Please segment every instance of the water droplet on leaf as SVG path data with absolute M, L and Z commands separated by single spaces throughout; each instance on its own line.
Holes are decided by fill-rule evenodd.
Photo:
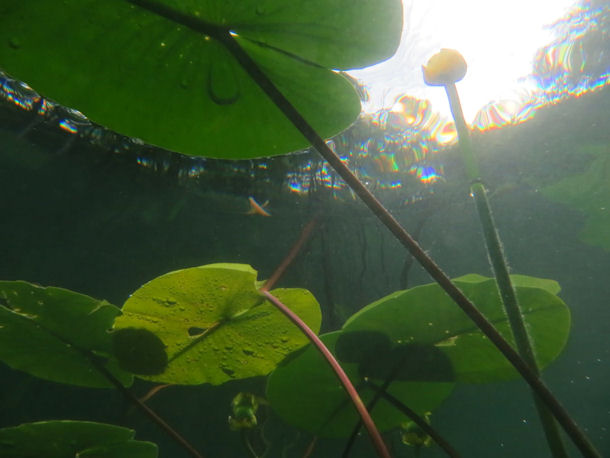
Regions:
M 207 93 L 211 100 L 218 105 L 230 105 L 236 102 L 240 96 L 240 90 L 235 72 L 232 62 L 226 58 L 219 58 L 212 62 L 208 73 L 207 86 Z

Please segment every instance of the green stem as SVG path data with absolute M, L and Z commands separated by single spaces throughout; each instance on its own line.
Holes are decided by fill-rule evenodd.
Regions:
M 529 365 L 532 370 L 539 376 L 540 372 L 521 312 L 520 307 L 510 277 L 500 241 L 493 218 L 485 188 L 479 181 L 471 185 L 471 191 L 479 214 L 489 256 L 496 279 L 502 300 L 519 353 Z M 545 432 L 546 438 L 554 457 L 559 458 L 568 458 L 568 454 L 565 448 L 557 423 L 546 407 L 540 400 L 538 396 L 533 392 L 536 408 Z
M 469 180 L 472 181 L 479 179 L 479 173 L 478 162 L 474 154 L 468 128 L 463 113 L 461 105 L 455 84 L 454 83 L 444 86 L 446 91 L 458 136 L 463 161 L 466 168 L 467 175 Z
M 539 377 L 540 372 L 511 279 L 509 273 L 507 264 L 487 196 L 486 189 L 478 179 L 479 171 L 477 160 L 473 151 L 469 131 L 464 118 L 458 93 L 455 84 L 450 84 L 445 87 L 458 134 L 459 143 L 467 173 L 472 183 L 470 190 L 475 202 L 482 228 L 488 254 L 504 307 L 516 344 L 519 353 L 535 374 Z M 556 422 L 546 406 L 541 402 L 537 395 L 533 392 L 534 399 L 538 414 L 544 429 L 547 441 L 554 457 L 559 458 L 567 458 L 568 455 Z
M 260 291 L 265 297 L 283 313 L 300 329 L 323 356 L 331 367 L 340 381 L 358 412 L 369 434 L 377 452 L 380 457 L 392 458 L 382 438 L 365 406 L 350 380 L 332 354 L 317 335 L 291 310 L 278 299 L 263 287 Z

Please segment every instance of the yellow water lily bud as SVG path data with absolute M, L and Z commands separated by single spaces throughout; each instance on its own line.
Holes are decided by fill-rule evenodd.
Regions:
M 444 86 L 458 82 L 465 76 L 467 69 L 467 65 L 463 56 L 457 50 L 443 48 L 429 59 L 426 65 L 422 66 L 422 69 L 425 83 L 432 86 Z

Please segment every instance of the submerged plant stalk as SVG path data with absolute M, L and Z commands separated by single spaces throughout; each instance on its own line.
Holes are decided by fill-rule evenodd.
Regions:
M 264 285 L 264 289 L 267 290 L 271 289 L 275 284 L 279 280 L 286 270 L 294 260 L 299 252 L 310 237 L 316 225 L 317 225 L 318 217 L 314 216 L 303 229 L 299 238 L 292 246 L 289 252 L 278 267 Z
M 525 325 L 517 298 L 509 274 L 502 248 L 484 186 L 479 181 L 472 185 L 471 190 L 480 218 L 488 252 L 500 294 L 519 353 L 525 360 L 539 377 L 540 372 Z M 568 454 L 556 422 L 546 406 L 540 400 L 536 393 L 532 392 L 537 411 L 547 439 L 548 444 L 555 458 L 568 458 Z
M 466 169 L 472 184 L 470 190 L 475 202 L 482 228 L 488 255 L 504 307 L 519 354 L 527 363 L 536 376 L 540 377 L 540 372 L 511 279 L 509 273 L 507 264 L 487 196 L 486 190 L 478 176 L 478 164 L 471 144 L 469 131 L 464 118 L 458 93 L 455 83 L 445 85 L 446 91 L 458 134 L 459 143 Z M 556 422 L 546 406 L 541 402 L 539 397 L 533 392 L 534 399 L 540 420 L 543 427 L 548 444 L 555 458 L 569 458 Z
M 371 387 L 376 389 L 379 396 L 387 401 L 413 421 L 418 427 L 435 441 L 439 447 L 443 449 L 450 458 L 460 458 L 459 454 L 431 425 L 426 422 L 424 418 L 419 415 L 387 391 L 387 386 L 378 386 L 368 380 L 367 382 Z
M 386 379 L 380 387 L 368 379 L 363 382 L 375 390 L 375 394 L 370 400 L 367 406 L 367 411 L 372 412 L 379 400 L 383 398 L 404 414 L 432 439 L 450 458 L 460 458 L 459 454 L 448 441 L 443 438 L 426 420 L 398 399 L 390 394 L 387 390 L 389 386 L 395 379 L 394 374 Z M 347 458 L 362 425 L 360 421 L 354 428 L 349 438 L 341 458 Z M 397 365 L 395 373 L 399 369 Z
M 96 356 L 88 353 L 86 355 L 100 373 L 105 376 L 107 380 L 111 382 L 127 400 L 139 409 L 148 417 L 161 428 L 181 446 L 194 458 L 205 458 L 192 445 L 150 408 L 134 395 L 109 371 L 101 364 L 98 361 Z
M 367 429 L 379 456 L 385 458 L 392 458 L 381 436 L 364 404 L 351 382 L 335 358 L 316 334 L 291 310 L 272 294 L 264 288 L 261 288 L 260 292 L 298 327 L 323 356 L 336 374 L 358 412 L 364 424 Z
M 597 458 L 601 456 L 552 393 L 529 366 L 486 318 L 478 310 L 474 305 L 417 243 L 402 226 L 326 144 L 313 128 L 234 39 L 228 31 L 215 34 L 214 38 L 224 45 L 242 67 L 313 146 L 335 170 L 376 216 L 409 251 L 420 264 L 500 351 L 515 368 L 546 405 L 585 457 Z

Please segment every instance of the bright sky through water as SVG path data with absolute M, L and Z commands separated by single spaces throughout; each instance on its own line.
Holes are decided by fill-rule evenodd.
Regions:
M 442 48 L 452 48 L 457 50 L 467 59 L 468 73 L 458 86 L 466 121 L 471 122 L 479 109 L 489 102 L 505 99 L 518 100 L 523 92 L 534 89 L 534 83 L 528 79 L 536 51 L 554 38 L 549 25 L 564 15 L 574 0 L 403 0 L 404 14 L 404 25 L 401 44 L 394 57 L 378 65 L 361 70 L 351 71 L 350 74 L 366 84 L 371 100 L 363 106 L 366 111 L 375 111 L 383 107 L 390 108 L 399 94 L 406 94 L 431 101 L 433 110 L 450 117 L 446 95 L 442 88 L 425 86 L 421 71 L 421 65 L 426 63 L 429 57 Z

